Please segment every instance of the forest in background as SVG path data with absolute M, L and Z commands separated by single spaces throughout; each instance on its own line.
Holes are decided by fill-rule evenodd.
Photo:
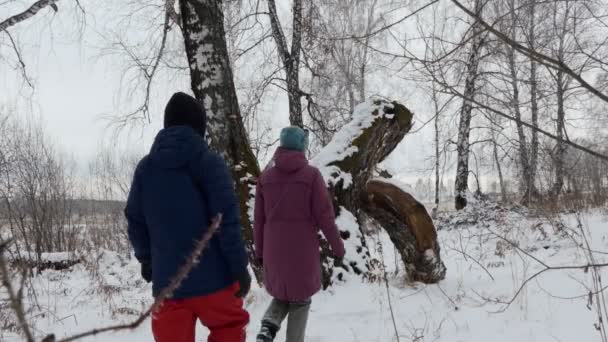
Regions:
M 353 230 L 365 250 L 366 214 L 388 231 L 408 230 L 406 219 L 393 212 L 386 218 L 358 201 L 370 179 L 378 176 L 399 178 L 404 169 L 416 174 L 410 191 L 435 216 L 440 211 L 464 210 L 468 204 L 489 200 L 506 205 L 553 213 L 606 207 L 608 189 L 608 4 L 604 0 L 560 1 L 514 0 L 488 1 L 394 1 L 390 0 L 258 1 L 241 0 L 225 1 L 112 1 L 93 11 L 94 2 L 59 0 L 24 1 L 0 1 L 0 64 L 21 82 L 15 87 L 22 96 L 34 96 L 36 78 L 24 57 L 28 42 L 21 38 L 20 29 L 55 16 L 68 16 L 79 25 L 66 30 L 85 33 L 87 26 L 104 29 L 100 57 L 119 61 L 123 76 L 115 85 L 125 106 L 107 118 L 108 126 L 118 136 L 154 120 L 165 79 L 185 79 L 209 115 L 208 142 L 231 164 L 241 202 L 243 230 L 252 254 L 250 206 L 256 177 L 276 146 L 277 121 L 305 127 L 314 134 L 309 156 L 330 155 L 320 167 L 336 167 L 355 178 L 351 184 L 328 182 L 337 203 L 360 224 Z M 3 243 L 14 269 L 2 269 L 10 297 L 4 307 L 14 310 L 18 321 L 26 319 L 19 305 L 33 269 L 42 267 L 44 253 L 105 249 L 130 255 L 121 204 L 128 192 L 132 170 L 143 152 L 107 143 L 85 167 L 68 153 L 69 147 L 48 138 L 43 124 L 4 97 L 0 113 L 0 215 Z M 392 124 L 402 115 L 384 111 L 381 118 L 347 137 L 359 149 L 352 159 L 371 162 L 360 168 L 345 157 L 331 153 L 340 132 L 357 120 L 357 105 L 387 103 L 394 101 L 414 112 L 414 125 Z M 432 143 L 422 150 L 424 163 L 400 170 L 399 153 L 420 143 L 410 137 L 422 130 Z M 328 275 L 343 267 L 346 273 L 374 274 L 374 260 L 364 259 L 340 267 L 325 256 L 324 267 Z M 281 96 L 287 112 L 270 110 L 266 99 Z M 10 285 L 10 271 L 21 275 L 15 290 Z M 402 253 L 406 270 L 409 258 L 420 251 Z

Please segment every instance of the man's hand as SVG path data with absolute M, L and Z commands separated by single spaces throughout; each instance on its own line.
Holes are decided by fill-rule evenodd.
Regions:
M 251 286 L 252 279 L 247 270 L 245 270 L 245 272 L 240 275 L 239 275 L 237 280 L 239 284 L 240 288 L 235 294 L 235 296 L 239 298 L 243 298 L 249 293 Z

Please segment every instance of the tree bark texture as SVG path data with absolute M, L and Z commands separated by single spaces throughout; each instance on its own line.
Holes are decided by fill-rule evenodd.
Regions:
M 507 203 L 508 199 L 507 196 L 506 187 L 504 181 L 503 173 L 498 154 L 498 149 L 496 141 L 494 139 L 493 146 L 493 156 L 494 162 L 496 166 L 499 179 L 499 183 L 501 194 L 501 198 L 503 203 Z
M 250 257 L 253 262 L 253 254 L 251 220 L 249 209 L 253 196 L 252 186 L 259 173 L 259 168 L 250 147 L 240 114 L 227 51 L 223 23 L 223 15 L 220 3 L 212 0 L 184 0 L 180 1 L 183 24 L 183 32 L 190 68 L 193 92 L 203 104 L 208 114 L 208 139 L 212 147 L 222 153 L 231 166 L 237 185 L 241 207 L 241 217 L 243 225 L 243 231 Z M 343 180 L 331 185 L 330 190 L 335 202 L 337 211 L 345 210 L 353 213 L 360 222 L 363 214 L 361 198 L 365 198 L 367 182 L 371 179 L 376 165 L 388 156 L 411 128 L 413 114 L 401 104 L 382 101 L 376 101 L 374 111 L 368 114 L 374 116 L 371 126 L 363 130 L 351 140 L 349 147 L 357 149 L 351 153 L 341 155 L 325 166 L 348 173 L 352 180 L 347 187 Z M 349 236 L 346 231 L 341 234 L 344 240 L 353 239 L 357 246 L 354 253 L 359 253 L 363 262 L 349 261 L 337 271 L 326 244 L 322 244 L 324 286 L 330 286 L 334 272 L 352 272 L 362 274 L 366 272 L 372 267 L 363 232 Z M 400 217 L 396 217 L 395 221 L 404 221 L 403 225 L 394 227 L 404 227 L 407 221 Z M 416 256 L 408 249 L 406 260 Z M 254 267 L 258 276 L 260 268 Z M 426 279 L 415 275 L 415 279 Z M 402 239 L 398 241 L 415 241 Z M 409 264 L 417 265 L 415 261 Z
M 49 6 L 55 11 L 57 11 L 57 4 L 58 0 L 40 0 L 32 4 L 28 9 L 23 12 L 16 15 L 10 17 L 0 22 L 0 32 L 1 32 L 11 27 L 34 16 L 41 10 Z
M 440 130 L 439 126 L 440 110 L 438 102 L 436 86 L 436 82 L 433 82 L 432 87 L 432 97 L 434 105 L 435 116 L 434 121 L 434 130 L 435 164 L 435 198 L 434 200 L 435 206 L 433 210 L 433 215 L 436 215 L 439 209 L 440 195 L 440 145 Z
M 207 114 L 207 138 L 212 148 L 222 154 L 232 170 L 239 199 L 242 228 L 248 254 L 256 276 L 260 281 L 261 269 L 254 256 L 252 218 L 252 204 L 254 196 L 255 182 L 260 172 L 256 159 L 251 149 L 247 134 L 244 127 L 234 84 L 232 71 L 226 44 L 223 13 L 221 2 L 213 0 L 180 0 L 182 19 L 182 29 L 190 70 L 192 92 L 203 105 Z
M 435 283 L 445 278 L 446 268 L 440 258 L 440 248 L 438 243 L 436 230 L 432 220 L 425 207 L 412 196 L 395 185 L 378 180 L 373 180 L 367 183 L 364 212 L 381 225 L 387 232 L 391 240 L 400 254 L 410 281 L 418 281 L 426 283 Z
M 564 183 L 565 169 L 564 169 L 566 150 L 566 146 L 563 142 L 564 137 L 565 123 L 564 93 L 565 93 L 564 77 L 563 73 L 558 71 L 556 76 L 557 82 L 557 107 L 556 130 L 556 135 L 559 139 L 557 143 L 556 150 L 554 155 L 555 171 L 555 180 L 551 191 L 553 196 L 559 196 L 562 191 Z
M 412 228 L 407 225 L 407 220 L 413 217 L 397 216 L 396 212 L 384 211 L 381 216 L 379 209 L 368 213 L 368 184 L 372 177 L 378 163 L 382 162 L 402 140 L 411 127 L 413 115 L 407 108 L 397 102 L 375 101 L 375 109 L 368 114 L 375 117 L 372 125 L 362 130 L 352 140 L 349 146 L 355 148 L 352 153 L 348 154 L 322 166 L 334 170 L 334 175 L 341 172 L 350 175 L 348 186 L 343 178 L 335 182 L 330 182 L 330 189 L 338 215 L 342 215 L 342 209 L 355 215 L 361 234 L 354 238 L 351 233 L 341 231 L 342 238 L 346 240 L 358 238 L 360 241 L 354 241 L 360 260 L 364 260 L 364 264 L 349 261 L 353 256 L 347 256 L 346 264 L 337 269 L 332 261 L 325 244 L 322 251 L 323 277 L 324 286 L 329 286 L 335 273 L 339 280 L 342 272 L 353 272 L 357 274 L 366 273 L 374 269 L 372 260 L 370 260 L 363 229 L 368 217 L 372 217 L 398 241 L 398 249 L 409 268 L 408 274 L 415 280 L 425 280 L 431 282 L 440 280 L 441 271 L 433 272 L 437 277 L 430 276 L 426 277 L 420 275 L 426 271 L 416 268 L 423 265 L 420 261 L 413 260 L 420 254 L 412 252 L 418 248 L 407 245 L 416 242 L 411 232 L 402 232 Z M 333 149 L 332 141 L 325 149 Z M 342 135 L 340 130 L 336 136 Z M 395 199 L 402 200 L 402 196 Z M 353 243 L 353 240 L 344 243 Z
M 565 126 L 565 105 L 566 91 L 568 87 L 569 77 L 563 70 L 557 70 L 554 75 L 556 88 L 557 106 L 556 131 L 556 135 L 558 139 L 555 152 L 553 156 L 555 167 L 555 180 L 551 192 L 552 196 L 559 196 L 563 190 L 565 174 L 566 143 L 564 142 Z M 575 29 L 569 26 L 569 14 L 571 9 L 570 4 L 566 2 L 565 7 L 565 11 L 561 17 L 560 16 L 557 5 L 554 9 L 553 16 L 554 28 L 558 36 L 557 48 L 554 52 L 558 60 L 562 61 L 566 59 L 567 53 L 567 37 L 570 31 Z
M 286 81 L 289 104 L 289 116 L 291 125 L 302 127 L 304 126 L 302 113 L 301 98 L 302 94 L 300 89 L 299 78 L 299 71 L 302 40 L 302 0 L 294 0 L 292 9 L 293 21 L 293 27 L 291 51 L 289 51 L 286 38 L 277 14 L 276 4 L 274 0 L 267 0 L 269 9 L 270 18 L 272 33 L 277 46 L 278 53 L 286 73 Z
M 538 101 L 537 66 L 536 62 L 534 59 L 530 59 L 530 86 L 531 118 L 533 127 L 538 127 L 538 116 L 539 112 Z M 539 142 L 537 130 L 532 129 L 532 134 L 530 150 L 530 178 L 529 183 L 535 192 L 536 193 L 528 194 L 528 198 L 536 196 L 536 197 L 540 196 L 536 187 L 536 177 L 538 165 L 538 158 Z M 536 0 L 530 0 L 530 4 L 529 37 L 528 36 L 529 44 L 531 49 L 536 49 L 536 34 L 535 29 L 536 25 Z
M 467 206 L 468 183 L 469 171 L 470 137 L 472 114 L 472 103 L 469 99 L 475 98 L 476 88 L 476 84 L 479 74 L 479 67 L 482 51 L 485 41 L 483 34 L 483 28 L 478 19 L 475 19 L 472 29 L 473 38 L 470 48 L 466 66 L 466 76 L 464 92 L 464 98 L 461 110 L 458 135 L 457 148 L 457 168 L 455 180 L 455 209 L 460 210 Z M 483 0 L 476 0 L 475 5 L 475 11 L 477 18 L 481 17 L 483 6 Z
M 526 136 L 522 122 L 522 115 L 519 84 L 519 76 L 516 57 L 516 53 L 514 47 L 507 46 L 507 55 L 510 73 L 510 80 L 512 91 L 512 96 L 511 103 L 516 120 L 516 124 L 519 143 L 519 157 L 524 196 L 521 202 L 525 205 L 529 204 L 533 196 L 537 194 L 535 187 L 534 180 L 530 158 L 529 148 Z M 517 34 L 518 20 L 516 12 L 516 5 L 515 0 L 511 0 L 509 6 L 511 19 L 510 28 L 510 38 L 517 41 Z

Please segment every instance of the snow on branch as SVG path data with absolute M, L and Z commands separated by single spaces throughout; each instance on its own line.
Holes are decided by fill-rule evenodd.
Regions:
M 358 105 L 354 110 L 351 120 L 338 131 L 333 137 L 329 144 L 322 149 L 319 154 L 312 159 L 311 163 L 319 169 L 323 175 L 324 179 L 331 185 L 337 185 L 342 179 L 343 183 L 343 188 L 347 188 L 351 185 L 353 180 L 351 170 L 344 170 L 337 164 L 346 160 L 359 152 L 360 146 L 355 142 L 363 135 L 365 130 L 373 126 L 376 121 L 383 118 L 392 119 L 396 116 L 394 112 L 395 103 L 391 103 L 377 100 L 378 101 L 369 101 Z
M 365 192 L 365 186 L 372 177 L 377 165 L 386 158 L 403 139 L 412 126 L 413 113 L 397 102 L 376 99 L 356 106 L 349 122 L 334 135 L 332 139 L 310 163 L 319 169 L 328 185 L 338 212 L 336 223 L 345 242 L 347 257 L 341 266 L 347 273 L 338 268 L 334 271 L 329 252 L 324 250 L 321 254 L 327 256 L 323 262 L 324 278 L 324 286 L 330 286 L 334 278 L 342 280 L 350 273 L 375 277 L 369 273 L 374 268 L 365 240 L 360 214 L 362 196 Z

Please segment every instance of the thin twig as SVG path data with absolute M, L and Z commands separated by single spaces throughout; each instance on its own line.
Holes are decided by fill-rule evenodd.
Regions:
M 112 331 L 114 332 L 122 330 L 131 330 L 136 328 L 140 325 L 149 317 L 151 313 L 159 309 L 165 300 L 172 297 L 173 293 L 187 277 L 191 270 L 198 264 L 202 253 L 213 236 L 219 229 L 222 219 L 222 214 L 218 214 L 195 247 L 191 254 L 175 275 L 168 286 L 164 288 L 156 298 L 153 304 L 134 321 L 127 324 L 120 324 L 92 330 L 59 340 L 57 342 L 66 342 L 75 341 L 82 338 Z M 56 341 L 53 339 L 50 341 Z
M 428 3 L 415 10 L 402 18 L 392 23 L 382 27 L 372 32 L 359 36 L 351 35 L 353 36 L 331 38 L 327 38 L 327 40 L 356 40 L 368 38 L 374 36 L 402 23 L 412 17 L 423 11 L 429 7 L 439 2 L 439 0 L 433 0 Z
M 470 258 L 471 259 L 483 269 L 488 275 L 491 279 L 493 281 L 495 281 L 495 279 L 486 267 L 485 267 L 475 258 L 474 258 L 462 250 L 459 250 L 451 247 L 447 247 L 450 249 L 454 251 L 462 254 L 466 257 Z
M 31 342 L 35 341 L 24 312 L 23 304 L 20 299 L 20 295 L 16 293 L 13 287 L 12 282 L 4 252 L 8 245 L 12 241 L 8 240 L 9 241 L 0 242 L 0 263 L 1 281 L 3 286 L 8 293 L 9 300 L 12 308 L 16 316 L 19 326 L 25 335 L 26 341 Z
M 606 301 L 601 290 L 603 287 L 600 271 L 596 267 L 592 267 L 591 270 L 596 300 L 595 302 L 597 307 L 597 318 L 598 320 L 595 327 L 600 333 L 603 342 L 608 342 L 608 336 L 606 330 L 606 325 L 604 321 L 604 314 L 608 315 L 608 310 L 606 305 Z M 579 213 L 578 211 L 575 215 L 577 221 L 577 225 L 580 230 L 586 246 L 589 250 L 591 246 Z M 588 252 L 587 255 L 590 263 L 595 263 L 596 260 L 592 252 Z M 588 302 L 589 300 L 588 307 L 591 307 L 594 295 L 590 291 Z
M 441 287 L 438 282 L 437 284 L 435 284 L 440 291 L 450 302 L 454 307 L 455 310 L 458 310 L 459 308 L 456 302 L 450 297 L 447 294 Z
M 608 156 L 585 147 L 570 140 L 560 138 L 549 132 L 512 116 L 490 106 L 486 105 L 471 97 L 463 94 L 454 87 L 447 84 L 443 81 L 439 80 L 436 76 L 432 76 L 436 82 L 443 86 L 448 92 L 474 104 L 481 108 L 489 111 L 509 120 L 513 121 L 524 126 L 544 135 L 556 141 L 564 143 L 576 149 L 584 152 L 603 160 L 608 161 Z
M 386 266 L 384 258 L 384 254 L 382 244 L 380 240 L 379 233 L 377 234 L 380 255 L 382 266 L 383 279 L 386 289 L 389 307 L 391 315 L 393 325 L 396 339 L 397 342 L 400 342 L 400 337 L 398 331 L 397 325 L 391 298 L 390 291 L 389 283 L 386 270 Z
M 505 34 L 494 28 L 494 26 L 489 24 L 478 15 L 467 8 L 457 0 L 451 0 L 454 4 L 468 15 L 476 20 L 489 32 L 524 55 L 552 69 L 564 72 L 573 78 L 584 88 L 602 100 L 608 103 L 608 95 L 603 93 L 598 89 L 589 84 L 580 74 L 575 72 L 575 71 L 562 61 L 546 55 L 535 50 L 527 47 L 511 39 Z
M 27 74 L 26 66 L 16 43 L 9 31 L 5 29 L 4 31 L 7 35 L 8 36 L 14 51 L 16 55 L 19 62 L 20 68 L 22 72 L 23 77 L 27 83 L 28 83 L 29 87 L 33 89 L 34 87 L 32 83 Z
M 501 309 L 496 312 L 504 312 L 519 296 L 523 290 L 530 282 L 546 272 L 562 270 L 573 270 L 578 269 L 586 271 L 590 269 L 608 267 L 608 263 L 591 263 L 580 265 L 551 266 L 531 254 L 520 247 L 514 242 L 490 230 L 493 234 L 527 256 L 531 258 L 544 267 L 542 269 L 535 273 L 524 281 L 515 293 L 509 300 L 505 301 L 497 299 L 492 299 L 486 298 L 478 294 L 482 298 L 488 301 L 506 305 Z

